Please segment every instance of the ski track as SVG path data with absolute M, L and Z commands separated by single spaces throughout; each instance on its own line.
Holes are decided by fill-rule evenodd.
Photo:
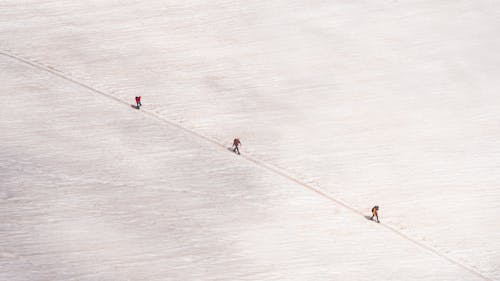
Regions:
M 366 214 L 350 206 L 346 203 L 339 199 L 335 198 L 321 190 L 310 185 L 288 173 L 283 169 L 247 154 L 242 154 L 238 156 L 249 161 L 262 168 L 272 172 L 293 182 L 346 209 L 364 218 Z M 7 51 L 1 50 L 0 54 L 7 57 L 20 61 L 33 67 L 50 73 L 60 78 L 80 86 L 91 91 L 101 95 L 109 99 L 124 105 L 130 108 L 130 103 L 98 89 L 83 83 L 74 78 L 68 76 L 54 68 L 46 66 L 42 63 L 29 60 Z M 461 262 L 443 253 L 438 250 L 415 239 L 407 235 L 393 227 L 383 223 L 375 225 L 384 228 L 392 232 L 396 235 L 414 244 L 419 247 L 428 251 L 471 273 L 484 280 L 491 280 L 477 270 L 468 265 Z M 177 128 L 194 136 L 202 139 L 226 150 L 227 146 L 222 143 L 199 133 L 193 130 L 171 121 L 156 113 L 148 110 L 141 109 L 139 112 L 171 126 Z

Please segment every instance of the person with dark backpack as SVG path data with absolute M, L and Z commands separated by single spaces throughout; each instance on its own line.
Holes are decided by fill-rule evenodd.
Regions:
M 372 215 L 370 219 L 371 220 L 373 220 L 374 216 L 377 220 L 377 223 L 380 223 L 378 215 L 379 206 L 375 205 L 371 210 L 372 211 Z
M 233 152 L 238 153 L 236 154 L 240 155 L 239 147 L 241 144 L 240 140 L 238 139 L 240 138 L 235 138 L 233 141 Z
M 140 109 L 141 105 L 142 107 L 141 100 L 141 96 L 136 96 L 135 99 L 137 105 L 136 108 L 139 109 Z

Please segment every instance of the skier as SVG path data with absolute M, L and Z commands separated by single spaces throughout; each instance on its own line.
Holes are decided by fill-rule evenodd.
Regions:
M 235 138 L 233 141 L 233 152 L 238 153 L 236 154 L 240 155 L 239 147 L 241 144 L 240 140 L 238 139 L 240 138 Z
M 371 216 L 370 220 L 373 220 L 374 216 L 377 220 L 377 223 L 380 223 L 378 215 L 379 206 L 375 205 L 377 206 L 375 206 L 371 209 L 372 213 L 372 218 Z
M 136 108 L 139 109 L 140 109 L 140 106 L 142 106 L 141 101 L 141 96 L 136 96 L 135 99 L 137 105 Z

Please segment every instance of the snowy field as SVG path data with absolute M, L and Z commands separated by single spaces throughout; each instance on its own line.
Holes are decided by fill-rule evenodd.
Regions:
M 320 1 L 196 1 L 11 1 L 0 1 L 0 183 L 0 281 L 35 280 L 500 280 L 500 0 Z M 237 135 L 243 143 L 241 157 L 226 150 Z M 379 204 L 381 225 L 368 220 L 371 206 Z M 139 111 L 131 107 L 135 95 L 142 95 L 144 107 Z

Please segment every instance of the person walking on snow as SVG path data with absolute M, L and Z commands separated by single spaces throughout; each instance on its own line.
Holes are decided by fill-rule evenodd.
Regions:
M 238 153 L 236 154 L 240 155 L 239 147 L 241 144 L 240 140 L 238 139 L 240 138 L 235 138 L 233 141 L 233 152 Z
M 142 107 L 141 100 L 141 96 L 136 96 L 135 99 L 137 106 L 136 105 L 137 109 L 140 109 L 141 105 Z
M 380 223 L 378 215 L 379 206 L 375 205 L 377 206 L 375 206 L 371 209 L 372 213 L 372 218 L 371 216 L 370 220 L 373 220 L 374 216 L 377 220 L 377 223 Z

